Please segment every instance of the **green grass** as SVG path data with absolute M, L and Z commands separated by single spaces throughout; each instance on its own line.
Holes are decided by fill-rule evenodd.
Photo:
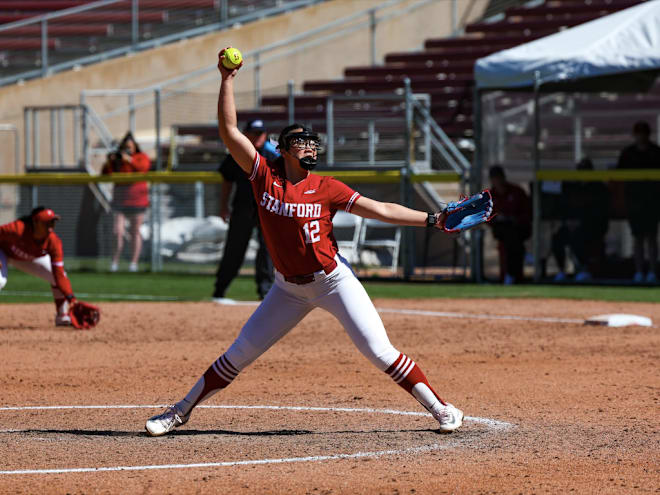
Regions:
M 396 298 L 409 299 L 432 298 L 555 298 L 611 301 L 660 302 L 660 288 L 632 287 L 523 285 L 514 286 L 438 283 L 407 283 L 370 281 L 363 284 L 372 298 Z M 75 293 L 82 299 L 88 299 L 92 301 L 147 300 L 154 298 L 165 301 L 169 300 L 192 301 L 209 300 L 213 290 L 214 275 L 158 273 L 98 273 L 82 271 L 69 273 Z M 0 303 L 17 302 L 25 303 L 51 301 L 49 286 L 40 279 L 11 269 L 8 284 L 0 293 Z M 242 276 L 234 280 L 226 295 L 237 300 L 256 300 L 256 287 L 252 277 Z
M 660 288 L 636 287 L 578 286 L 532 285 L 505 286 L 497 284 L 453 284 L 449 283 L 427 284 L 414 284 L 367 282 L 365 286 L 371 297 L 392 298 L 539 298 L 640 302 L 660 302 Z

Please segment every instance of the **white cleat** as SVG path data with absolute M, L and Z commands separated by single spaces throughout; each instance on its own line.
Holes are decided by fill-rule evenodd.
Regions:
M 72 326 L 72 324 L 71 317 L 67 314 L 57 314 L 55 320 L 55 325 L 59 327 L 62 326 Z
M 168 433 L 177 427 L 184 425 L 188 420 L 190 416 L 190 411 L 187 416 L 182 415 L 174 405 L 167 407 L 164 413 L 154 416 L 147 420 L 145 427 L 147 433 L 151 436 L 160 436 Z
M 439 426 L 440 431 L 447 432 L 451 432 L 459 428 L 462 424 L 464 416 L 463 411 L 448 403 L 444 405 L 438 402 L 438 406 L 431 409 L 431 413 L 435 419 L 439 422 L 440 428 Z

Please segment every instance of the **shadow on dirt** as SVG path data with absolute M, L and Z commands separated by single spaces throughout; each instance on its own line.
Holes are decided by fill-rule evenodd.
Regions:
M 258 431 L 205 430 L 187 429 L 172 431 L 168 436 L 206 436 L 211 435 L 269 437 L 283 436 L 326 435 L 384 434 L 391 433 L 421 433 L 425 432 L 442 434 L 442 432 L 432 429 L 388 429 L 364 430 L 318 431 L 289 429 Z M 64 435 L 96 437 L 148 437 L 147 433 L 143 431 L 92 430 L 74 429 L 28 429 L 11 431 L 7 433 L 30 435 Z

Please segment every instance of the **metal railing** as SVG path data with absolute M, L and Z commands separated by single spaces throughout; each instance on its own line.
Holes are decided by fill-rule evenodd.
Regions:
M 37 169 L 44 166 L 61 168 L 63 167 L 78 168 L 83 161 L 81 151 L 81 136 L 84 132 L 82 124 L 85 111 L 84 107 L 79 105 L 49 105 L 45 106 L 29 106 L 24 108 L 24 152 L 26 169 Z M 42 158 L 42 152 L 45 147 L 47 142 L 48 158 Z M 42 139 L 42 127 L 46 127 L 47 139 Z M 71 120 L 70 126 L 65 125 L 65 117 L 66 113 Z M 48 117 L 47 126 L 42 125 L 43 116 Z M 71 136 L 71 143 L 64 136 Z M 71 133 L 67 132 L 70 127 Z
M 508 157 L 507 150 L 510 146 L 507 142 L 511 135 L 516 134 L 522 135 L 527 134 L 525 130 L 532 126 L 533 102 L 530 94 L 529 101 L 507 108 L 496 108 L 497 100 L 504 97 L 511 98 L 500 91 L 483 96 L 484 110 L 484 139 L 487 163 L 507 163 Z M 599 119 L 608 120 L 611 113 L 609 109 L 587 111 L 580 107 L 579 95 L 567 95 L 563 93 L 551 93 L 539 97 L 538 104 L 542 113 L 546 114 L 560 115 L 566 118 L 572 143 L 572 165 L 580 161 L 585 156 L 585 129 L 590 126 L 585 125 L 585 120 L 589 119 L 593 121 Z M 615 108 L 618 119 L 629 116 L 649 117 L 656 121 L 656 138 L 660 143 L 660 115 L 654 102 L 649 102 L 648 108 L 642 109 Z
M 14 83 L 21 80 L 45 76 L 57 72 L 123 55 L 127 53 L 153 48 L 161 45 L 227 28 L 233 25 L 250 22 L 321 2 L 326 0 L 278 0 L 273 6 L 256 9 L 244 14 L 232 12 L 229 0 L 220 0 L 208 3 L 216 13 L 205 22 L 201 19 L 203 25 L 197 26 L 198 19 L 190 23 L 196 27 L 183 27 L 174 32 L 148 38 L 143 32 L 141 37 L 140 8 L 140 0 L 101 0 L 96 2 L 0 25 L 0 33 L 6 36 L 11 35 L 12 31 L 16 32 L 15 39 L 20 39 L 24 37 L 25 28 L 38 27 L 40 44 L 38 51 L 37 69 L 25 70 L 2 77 L 3 73 L 7 74 L 7 69 L 0 70 L 0 86 Z M 56 23 L 63 23 L 72 18 L 74 22 L 81 22 L 72 16 L 98 14 L 102 18 L 103 10 L 114 9 L 125 11 L 130 15 L 130 27 L 127 42 L 118 47 L 110 43 L 108 48 L 89 55 L 74 54 L 63 60 L 52 62 L 50 42 L 59 39 L 51 35 L 51 26 Z M 176 9 L 185 9 L 185 1 Z M 6 66 L 11 67 L 11 61 L 5 60 Z M 116 38 L 116 33 L 109 31 L 105 34 L 111 34 Z M 112 26 L 112 22 L 108 21 L 107 25 Z M 270 3 L 261 1 L 262 5 Z
M 254 85 L 254 98 L 255 106 L 259 106 L 262 94 L 261 70 L 265 65 L 274 63 L 311 48 L 364 29 L 369 29 L 370 33 L 369 52 L 372 57 L 371 64 L 376 65 L 375 55 L 377 51 L 376 36 L 378 24 L 401 17 L 438 0 L 421 0 L 379 16 L 379 12 L 405 3 L 409 0 L 387 0 L 377 7 L 365 9 L 288 38 L 271 43 L 255 50 L 243 52 L 243 59 L 249 61 L 244 70 L 253 71 Z M 81 93 L 82 100 L 87 97 L 118 96 L 118 91 L 127 96 L 127 104 L 117 107 L 110 112 L 101 115 L 102 118 L 114 117 L 121 114 L 132 113 L 143 107 L 153 105 L 156 98 L 156 90 L 160 90 L 161 102 L 209 83 L 217 78 L 217 62 L 204 67 L 136 90 L 86 90 Z M 135 104 L 136 97 L 144 94 L 152 94 L 153 98 L 146 98 Z M 284 48 L 288 48 L 279 53 L 270 54 Z
M 438 151 L 455 172 L 461 175 L 466 175 L 472 166 L 468 160 L 444 131 L 433 118 L 427 106 L 423 106 L 419 99 L 412 99 L 411 103 L 414 109 L 418 114 L 416 120 L 421 127 L 427 130 L 431 146 Z M 409 86 L 410 83 L 408 79 L 405 83 Z

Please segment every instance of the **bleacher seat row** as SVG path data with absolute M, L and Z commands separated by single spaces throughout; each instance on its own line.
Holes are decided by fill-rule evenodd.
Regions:
M 305 94 L 295 97 L 295 114 L 297 119 L 323 120 L 325 113 L 325 97 L 329 94 L 357 95 L 371 93 L 383 93 L 402 92 L 404 78 L 410 78 L 412 91 L 430 94 L 432 99 L 431 110 L 433 116 L 453 138 L 468 137 L 472 135 L 473 68 L 475 60 L 500 50 L 507 49 L 640 3 L 640 0 L 550 0 L 540 5 L 511 7 L 498 18 L 482 21 L 467 25 L 465 35 L 454 38 L 430 39 L 426 41 L 422 51 L 386 54 L 383 65 L 351 67 L 345 69 L 343 78 L 338 80 L 316 80 L 304 82 L 303 87 Z M 288 99 L 285 95 L 274 95 L 263 98 L 261 109 L 240 112 L 239 119 L 244 120 L 256 115 L 262 115 L 266 119 L 281 120 L 287 111 Z M 380 117 L 379 112 L 373 112 L 374 119 Z M 513 97 L 511 104 L 517 103 Z

